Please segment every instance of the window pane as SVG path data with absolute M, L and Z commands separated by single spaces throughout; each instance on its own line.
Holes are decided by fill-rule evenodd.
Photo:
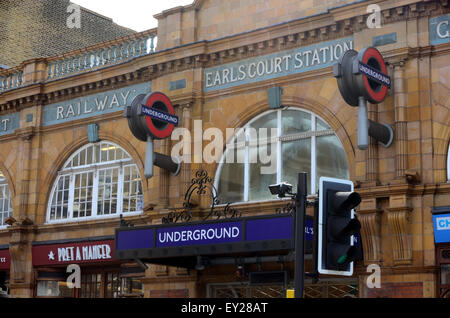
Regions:
M 275 111 L 263 116 L 252 122 L 249 126 L 258 130 L 260 128 L 277 128 L 278 124 L 277 123 L 277 112 Z
M 217 185 L 218 197 L 220 204 L 223 204 L 236 202 L 240 202 L 244 201 L 244 154 L 245 150 L 242 148 L 240 149 L 227 149 L 225 154 L 219 181 Z M 237 159 L 242 158 L 241 161 Z
M 56 297 L 60 296 L 60 289 L 59 282 L 57 281 L 38 281 L 37 286 L 37 297 Z
M 249 177 L 250 181 L 249 190 L 249 200 L 266 200 L 272 198 L 269 191 L 268 186 L 275 183 L 277 179 L 276 148 L 276 144 L 263 145 L 260 145 L 256 147 L 249 147 Z M 273 153 L 274 158 L 271 157 Z
M 122 209 L 122 213 L 131 212 L 142 211 L 143 207 L 143 200 L 141 180 L 137 168 L 135 164 L 131 166 L 127 166 L 123 168 L 124 174 L 123 198 Z
M 115 214 L 117 211 L 117 192 L 118 174 L 119 168 L 110 168 L 110 169 L 99 170 L 98 192 L 97 213 L 99 215 L 104 215 Z
M 305 112 L 296 110 L 286 110 L 282 112 L 282 135 L 290 135 L 298 133 L 306 132 L 311 131 L 311 115 Z
M 321 176 L 330 177 L 344 179 L 349 179 L 349 175 L 348 166 L 344 150 L 337 136 L 334 135 L 330 136 L 322 136 L 316 138 L 316 191 L 318 187 L 318 182 Z
M 316 117 L 316 129 L 317 131 L 326 130 L 331 130 L 331 127 L 326 123 L 320 119 Z
M 97 144 L 95 145 L 94 146 L 94 159 L 93 163 L 100 163 L 100 152 L 101 154 L 100 146 L 101 145 Z
M 80 156 L 80 161 L 79 165 L 82 166 L 86 165 L 86 150 L 82 150 L 84 151 L 81 151 Z
M 93 147 L 91 146 L 89 146 L 86 151 L 87 151 L 87 156 L 86 165 L 89 165 L 93 163 L 94 162 L 93 159 Z
M 441 284 L 444 285 L 450 285 L 450 264 L 445 264 L 447 265 L 441 265 Z
M 311 138 L 307 138 L 290 142 L 286 142 L 282 144 L 282 179 L 281 181 L 289 183 L 293 186 L 293 192 L 295 193 L 297 190 L 298 177 L 298 173 L 303 172 L 307 172 L 308 181 L 308 185 L 310 184 L 311 176 Z M 309 188 L 309 192 L 311 192 Z
M 68 204 L 69 198 L 70 176 L 68 175 L 58 177 L 57 186 L 53 195 L 51 205 L 50 203 L 51 208 L 50 217 L 52 220 L 56 220 L 63 219 L 68 217 Z
M 90 172 L 80 173 L 75 175 L 74 199 L 73 214 L 73 218 L 92 216 L 92 213 L 91 203 L 92 201 L 93 177 L 94 172 L 92 171 Z

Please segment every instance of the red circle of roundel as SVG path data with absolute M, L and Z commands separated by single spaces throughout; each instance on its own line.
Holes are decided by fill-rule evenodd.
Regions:
M 382 70 L 380 70 L 383 74 L 387 74 L 387 70 L 386 65 L 382 56 L 378 50 L 374 48 L 370 47 L 365 51 L 361 62 L 367 65 L 370 58 L 374 58 L 379 64 Z M 388 89 L 387 85 L 382 85 L 382 88 L 378 92 L 372 89 L 369 83 L 367 76 L 363 74 L 363 79 L 366 90 L 369 95 L 373 100 L 377 102 L 381 102 L 385 99 Z
M 167 96 L 162 93 L 158 92 L 153 92 L 150 96 L 146 102 L 145 101 L 145 106 L 150 107 L 159 101 L 165 104 L 167 108 L 170 115 L 176 115 L 172 104 L 170 100 Z M 160 139 L 164 139 L 170 136 L 175 128 L 174 124 L 168 124 L 165 129 L 161 130 L 156 127 L 149 116 L 146 116 L 146 122 L 148 127 L 150 131 L 155 137 Z

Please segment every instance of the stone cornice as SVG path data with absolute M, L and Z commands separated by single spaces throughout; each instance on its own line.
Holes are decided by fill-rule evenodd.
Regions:
M 356 188 L 355 190 L 364 198 L 380 198 L 389 197 L 395 195 L 421 196 L 423 195 L 446 194 L 450 194 L 450 183 L 442 183 L 440 184 L 425 184 L 413 185 L 409 184 L 393 185 L 383 185 L 374 187 L 364 188 Z

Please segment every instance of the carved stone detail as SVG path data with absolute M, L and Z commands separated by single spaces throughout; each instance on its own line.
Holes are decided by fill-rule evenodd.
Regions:
M 358 219 L 361 224 L 361 238 L 363 246 L 364 256 L 364 264 L 366 265 L 381 261 L 381 210 L 368 210 L 364 211 L 358 211 Z
M 388 210 L 387 218 L 392 237 L 392 252 L 394 265 L 408 265 L 412 263 L 412 246 L 410 230 L 410 214 L 412 210 L 407 204 L 406 196 L 403 195 L 390 198 L 390 206 Z M 397 205 L 395 201 L 403 203 L 404 204 Z
M 361 224 L 361 238 L 363 246 L 364 262 L 366 265 L 381 262 L 381 216 L 382 210 L 378 209 L 376 198 L 364 198 L 361 203 L 357 213 L 357 217 Z

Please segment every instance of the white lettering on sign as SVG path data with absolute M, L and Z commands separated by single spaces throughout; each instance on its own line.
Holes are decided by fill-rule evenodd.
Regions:
M 158 238 L 159 242 L 161 243 L 180 242 L 206 240 L 210 240 L 230 238 L 235 238 L 239 236 L 240 232 L 239 227 L 227 227 L 229 228 L 211 229 L 205 229 L 190 231 L 192 230 L 169 232 L 159 233 Z
M 449 28 L 449 22 L 448 20 L 446 21 L 441 21 L 441 22 L 437 24 L 437 33 L 438 37 L 442 39 L 445 38 L 450 38 L 450 32 L 448 26 Z M 443 27 L 444 26 L 446 27 Z
M 4 131 L 7 131 L 8 129 L 8 124 L 11 120 L 8 118 L 1 120 L 1 122 L 0 129 Z
M 436 224 L 437 230 L 450 230 L 450 217 L 440 217 L 436 218 Z
M 6 263 L 6 258 L 0 258 L 0 263 Z
M 88 261 L 95 260 L 99 260 L 112 259 L 111 252 L 111 247 L 106 244 L 101 244 L 103 245 L 98 245 L 78 247 L 71 246 L 67 247 L 58 248 L 58 262 Z M 49 255 L 49 260 L 54 260 L 54 255 L 52 250 Z
M 71 118 L 75 118 L 87 114 L 94 112 L 101 112 L 110 109 L 118 108 L 123 107 L 127 105 L 131 90 L 124 93 L 120 91 L 120 94 L 115 93 L 111 96 L 112 95 L 106 95 L 100 98 L 95 98 L 93 101 L 88 99 L 80 101 L 73 104 L 63 105 L 56 107 L 56 120 L 61 120 Z
M 286 53 L 282 56 L 276 56 L 272 55 L 260 57 L 259 60 L 252 59 L 231 65 L 215 68 L 205 71 L 205 85 L 207 89 L 212 89 L 219 86 L 263 78 L 267 76 L 281 75 L 291 72 L 297 72 L 306 71 L 306 68 L 325 66 L 333 61 L 337 61 L 344 52 L 353 48 L 353 40 L 347 40 L 340 43 L 325 44 L 321 47 L 319 46 L 302 50 L 297 50 Z

